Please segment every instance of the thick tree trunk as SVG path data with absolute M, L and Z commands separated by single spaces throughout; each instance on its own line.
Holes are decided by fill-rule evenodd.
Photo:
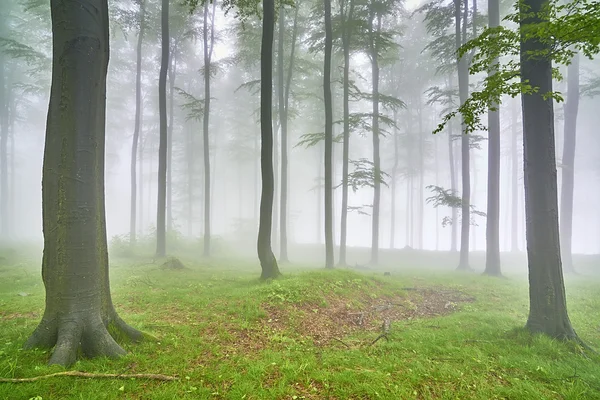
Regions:
M 466 134 L 466 127 L 464 121 L 461 122 L 461 161 L 462 193 L 461 226 L 460 261 L 457 270 L 470 270 L 469 261 L 470 212 L 470 199 L 471 195 L 470 174 L 470 154 L 469 138 Z M 464 1 L 464 17 L 461 17 L 461 0 L 455 0 L 456 40 L 456 44 L 457 50 L 466 41 L 466 30 L 468 10 L 468 0 Z M 468 98 L 469 82 L 469 74 L 467 57 L 463 56 L 457 60 L 458 69 L 459 91 L 460 103 L 464 104 Z M 461 19 L 462 21 L 462 31 L 461 28 Z
M 501 276 L 500 253 L 499 215 L 500 210 L 500 122 L 499 111 L 488 110 L 488 130 L 489 134 L 488 151 L 488 173 L 487 196 L 486 248 L 486 265 L 484 274 L 495 276 Z M 489 25 L 491 28 L 499 26 L 500 22 L 499 0 L 488 0 Z M 496 73 L 493 68 L 490 74 Z M 499 106 L 495 104 L 495 109 Z
M 109 54 L 108 9 L 106 0 L 87 0 L 84 7 L 70 7 L 65 0 L 51 0 L 53 35 L 53 64 L 52 83 L 48 116 L 42 182 L 44 244 L 42 275 L 46 291 L 46 304 L 42 320 L 24 346 L 54 348 L 49 363 L 68 366 L 74 363 L 80 350 L 87 357 L 103 356 L 116 357 L 125 353 L 111 335 L 138 340 L 142 339 L 142 334 L 124 323 L 114 309 L 110 296 L 104 200 L 104 155 L 106 74 Z M 97 10 L 97 14 L 89 14 L 88 9 Z
M 352 32 L 351 27 L 351 23 L 353 16 L 354 0 L 342 0 L 342 5 L 341 14 L 344 19 L 343 28 L 343 52 L 344 58 L 343 81 L 343 116 L 344 120 L 342 166 L 342 200 L 341 211 L 340 234 L 340 247 L 339 266 L 346 266 L 347 230 L 348 204 L 348 196 L 349 156 L 350 128 L 349 95 L 350 48 L 350 44 Z M 342 6 L 349 3 L 349 9 L 346 15 Z
M 381 186 L 381 172 L 379 126 L 379 76 L 378 47 L 374 36 L 376 32 L 379 33 L 381 29 L 381 14 L 369 16 L 369 29 L 370 51 L 372 74 L 373 97 L 372 106 L 372 143 L 373 147 L 374 189 L 373 200 L 371 258 L 370 263 L 376 266 L 379 262 L 379 220 L 380 208 Z M 373 18 L 377 18 L 377 31 L 373 30 Z
M 324 0 L 325 18 L 325 42 L 324 65 L 324 82 L 325 128 L 325 141 L 324 164 L 325 177 L 324 198 L 325 237 L 326 253 L 325 268 L 333 268 L 334 264 L 333 223 L 333 121 L 332 97 L 331 84 L 332 35 L 331 6 L 331 0 Z
M 559 238 L 558 211 L 553 102 L 551 98 L 544 99 L 544 95 L 552 91 L 552 65 L 549 59 L 528 55 L 549 50 L 548 46 L 534 39 L 521 40 L 521 80 L 539 89 L 536 93 L 529 95 L 522 95 L 524 146 L 526 229 L 529 277 L 530 310 L 526 326 L 532 333 L 542 333 L 562 339 L 577 339 L 576 334 L 571 325 L 567 312 Z M 521 20 L 521 28 L 526 29 L 528 24 L 542 22 L 541 18 L 531 15 L 540 11 L 548 1 L 542 0 L 524 0 L 522 7 L 527 7 L 525 11 L 529 17 Z
M 272 110 L 272 88 L 273 46 L 275 14 L 274 0 L 263 0 L 263 22 L 261 50 L 261 165 L 262 189 L 260 207 L 260 216 L 257 246 L 257 251 L 262 270 L 261 279 L 277 278 L 280 274 L 277 262 L 271 248 L 271 234 L 274 191 Z
M 577 119 L 579 103 L 579 56 L 577 53 L 573 58 L 571 63 L 568 67 L 567 98 L 564 108 L 564 139 L 562 165 L 562 177 L 560 211 L 560 230 L 561 250 L 563 266 L 564 270 L 571 273 L 575 272 L 573 264 L 572 253 L 573 200 L 574 194 L 574 169 L 576 142 Z
M 167 196 L 166 201 L 167 213 L 166 217 L 167 219 L 167 232 L 171 232 L 173 229 L 172 202 L 172 157 L 173 137 L 174 109 L 174 92 L 177 67 L 176 53 L 177 49 L 175 45 L 171 54 L 170 67 L 168 71 L 169 89 L 169 115 L 168 130 L 167 134 L 168 138 L 167 149 Z
M 135 98 L 135 120 L 133 137 L 131 154 L 130 175 L 130 224 L 129 241 L 131 246 L 136 245 L 137 190 L 137 157 L 139 142 L 141 122 L 141 114 L 142 100 L 141 95 L 142 53 L 143 39 L 145 27 L 145 0 L 140 0 L 139 23 L 140 24 L 136 49 L 136 76 L 135 80 L 136 84 L 135 89 L 136 93 Z
M 161 43 L 162 48 L 161 53 L 161 63 L 159 77 L 159 103 L 160 125 L 159 154 L 158 177 L 157 216 L 157 246 L 156 255 L 163 258 L 166 254 L 166 189 L 167 167 L 167 148 L 168 142 L 166 96 L 166 83 L 169 64 L 169 0 L 162 0 L 161 23 L 161 34 L 162 38 Z

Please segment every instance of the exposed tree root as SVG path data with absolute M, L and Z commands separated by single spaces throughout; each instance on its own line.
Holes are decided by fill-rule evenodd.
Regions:
M 84 356 L 90 358 L 101 356 L 116 358 L 127 353 L 115 340 L 115 338 L 137 342 L 141 341 L 144 337 L 142 333 L 128 325 L 113 311 L 111 319 L 105 323 L 99 314 L 84 317 L 80 314 L 69 315 L 58 317 L 54 314 L 52 318 L 45 316 L 34 332 L 25 344 L 25 348 L 39 347 L 44 348 L 54 348 L 48 364 L 71 366 L 76 360 L 80 349 Z
M 161 374 L 113 374 L 91 373 L 76 371 L 63 371 L 65 372 L 60 372 L 28 378 L 0 378 L 0 383 L 20 383 L 33 382 L 54 377 L 65 376 L 87 378 L 97 378 L 120 379 L 144 379 L 166 381 L 172 381 L 179 380 L 180 377 Z

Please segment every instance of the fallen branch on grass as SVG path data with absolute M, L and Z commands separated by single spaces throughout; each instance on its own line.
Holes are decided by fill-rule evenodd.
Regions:
M 160 374 L 113 374 L 91 373 L 76 371 L 65 371 L 56 373 L 27 378 L 0 378 L 0 383 L 18 383 L 33 382 L 54 377 L 62 376 L 66 376 L 86 378 L 101 378 L 124 379 L 145 379 L 165 381 L 170 381 L 179 380 L 179 377 Z
M 389 319 L 385 319 L 382 325 L 382 333 L 368 345 L 371 346 L 381 339 L 384 338 L 388 341 L 389 341 L 388 335 L 390 328 L 391 323 Z
M 335 338 L 332 339 L 342 344 L 348 348 L 348 349 L 352 349 L 350 348 L 352 347 L 343 341 L 339 339 Z

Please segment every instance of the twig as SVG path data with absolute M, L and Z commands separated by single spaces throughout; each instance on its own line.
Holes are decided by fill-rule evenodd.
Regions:
M 374 340 L 368 345 L 371 346 L 373 345 L 382 338 L 385 338 L 388 342 L 389 340 L 387 333 L 382 333 Z
M 348 348 L 348 349 L 352 349 L 350 348 L 352 347 L 343 341 L 339 339 L 335 338 L 332 339 L 342 344 Z
M 66 371 L 28 378 L 0 378 L 0 383 L 18 383 L 33 382 L 59 376 L 68 376 L 86 378 L 102 378 L 125 379 L 137 378 L 138 379 L 147 379 L 165 381 L 170 381 L 179 380 L 179 377 L 160 374 L 113 374 L 91 373 L 76 371 Z

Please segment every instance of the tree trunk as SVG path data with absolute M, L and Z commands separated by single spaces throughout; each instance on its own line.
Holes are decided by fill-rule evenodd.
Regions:
M 288 182 L 288 110 L 290 91 L 293 69 L 297 32 L 297 24 L 299 7 L 295 7 L 295 13 L 293 26 L 290 58 L 285 85 L 283 85 L 284 79 L 284 30 L 285 20 L 284 15 L 285 13 L 283 5 L 280 8 L 279 31 L 278 50 L 278 81 L 283 83 L 279 85 L 278 91 L 279 97 L 279 112 L 281 131 L 281 173 L 280 208 L 281 212 L 280 219 L 280 262 L 288 262 L 287 216 Z
M 272 89 L 273 45 L 275 18 L 274 0 L 263 0 L 263 23 L 261 47 L 261 162 L 262 189 L 260 207 L 260 216 L 257 246 L 257 251 L 262 270 L 261 279 L 277 278 L 280 274 L 277 262 L 271 248 L 271 234 L 274 191 L 272 110 Z
M 324 164 L 325 179 L 324 196 L 324 204 L 326 259 L 325 268 L 333 268 L 334 262 L 333 225 L 333 166 L 332 162 L 333 146 L 333 117 L 332 102 L 331 79 L 332 39 L 331 0 L 324 0 L 325 16 L 325 42 L 324 65 L 324 82 L 325 128 L 325 141 Z
M 466 134 L 466 126 L 463 119 L 461 122 L 461 163 L 462 191 L 461 228 L 460 259 L 457 270 L 470 270 L 469 261 L 470 206 L 471 189 L 470 186 L 470 159 L 469 138 Z M 456 40 L 456 44 L 457 50 L 466 41 L 466 30 L 468 10 L 468 0 L 465 0 L 464 17 L 461 18 L 461 10 L 460 4 L 461 0 L 455 0 Z M 468 98 L 469 82 L 469 76 L 467 55 L 457 59 L 458 70 L 460 103 L 464 104 Z M 462 32 L 461 29 L 461 20 L 462 18 Z
M 143 39 L 145 27 L 144 18 L 145 20 L 145 0 L 140 0 L 139 23 L 140 24 L 136 49 L 136 84 L 135 88 L 136 92 L 135 99 L 135 121 L 131 153 L 130 176 L 130 188 L 131 192 L 130 199 L 130 227 L 129 238 L 130 246 L 134 246 L 136 242 L 137 193 L 137 155 L 139 143 L 141 120 L 141 109 L 142 105 L 141 94 L 142 54 Z
M 395 238 L 396 216 L 396 188 L 397 172 L 399 164 L 399 136 L 397 127 L 394 127 L 393 141 L 394 145 L 394 162 L 392 170 L 391 181 L 391 207 L 390 240 L 390 249 L 395 249 Z M 395 123 L 397 122 L 397 112 L 395 109 L 393 118 Z
M 577 119 L 579 103 L 579 56 L 577 53 L 573 58 L 571 63 L 568 67 L 567 98 L 564 108 L 564 139 L 562 165 L 562 177 L 560 211 L 560 230 L 561 250 L 563 267 L 566 272 L 575 273 L 572 257 L 572 236 L 573 214 L 574 176 L 574 169 L 576 142 Z
M 549 46 L 533 38 L 527 39 L 521 38 L 521 80 L 540 89 L 531 95 L 522 95 L 524 146 L 526 229 L 529 277 L 530 310 L 526 328 L 535 333 L 543 333 L 553 337 L 564 339 L 578 339 L 567 314 L 559 238 L 558 211 L 553 102 L 550 97 L 544 99 L 544 95 L 552 91 L 552 66 L 550 60 L 542 57 L 530 57 L 530 53 L 539 54 L 549 50 Z M 544 0 L 524 0 L 522 7 L 526 7 L 527 18 L 521 19 L 521 31 L 527 30 L 527 25 L 543 22 L 538 14 L 548 2 Z
M 449 121 L 448 126 L 448 144 L 451 190 L 453 195 L 457 195 L 458 191 L 457 188 L 456 167 L 454 153 L 454 148 L 453 125 L 452 121 Z M 458 217 L 457 207 L 452 207 L 451 214 L 451 246 L 450 248 L 451 252 L 456 252 L 458 247 L 457 245 Z M 449 89 L 452 89 L 452 76 L 450 73 L 449 82 Z M 448 101 L 450 105 L 452 101 L 451 95 L 448 95 Z
M 518 232 L 520 231 L 519 224 L 519 201 L 518 168 L 518 150 L 517 146 L 518 138 L 518 131 L 517 127 L 518 117 L 518 107 L 517 100 L 513 100 L 511 117 L 512 124 L 511 147 L 511 193 L 512 197 L 511 204 L 512 202 L 511 211 L 511 252 L 518 252 Z
M 419 183 L 418 181 L 419 189 L 418 216 L 417 239 L 417 249 L 423 249 L 423 239 L 424 217 L 424 206 L 425 202 L 424 197 L 424 185 L 425 163 L 424 146 L 425 146 L 423 134 L 423 126 L 422 103 L 421 95 L 419 94 L 418 102 L 419 130 Z
M 166 254 L 166 190 L 167 165 L 167 147 L 168 143 L 167 132 L 166 84 L 169 61 L 169 0 L 162 0 L 161 23 L 161 34 L 162 38 L 161 45 L 161 63 L 159 77 L 159 103 L 160 125 L 159 154 L 158 177 L 157 218 L 157 249 L 156 253 L 157 257 L 164 257 Z
M 106 0 L 86 0 L 82 7 L 72 7 L 64 0 L 51 0 L 53 35 L 53 73 L 45 145 L 42 182 L 44 249 L 42 275 L 46 291 L 45 311 L 41 322 L 25 344 L 27 348 L 36 347 L 55 348 L 48 363 L 68 366 L 74 363 L 80 350 L 87 357 L 103 356 L 116 357 L 125 353 L 111 335 L 138 340 L 142 339 L 142 334 L 124 323 L 115 311 L 110 297 L 104 199 L 104 168 L 106 75 L 109 55 L 108 9 Z M 89 14 L 90 9 L 96 10 L 97 14 Z
M 167 197 L 166 201 L 167 211 L 167 232 L 171 232 L 173 229 L 172 202 L 172 157 L 173 137 L 174 109 L 174 92 L 177 67 L 176 53 L 177 49 L 175 45 L 171 55 L 170 67 L 168 71 L 169 89 L 169 120 L 168 124 L 167 163 Z
M 209 28 L 208 24 L 209 2 L 205 2 L 204 9 L 203 34 L 204 47 L 203 45 L 204 61 L 204 92 L 203 135 L 204 178 L 204 225 L 203 248 L 203 253 L 205 257 L 210 257 L 211 218 L 211 190 L 210 159 L 209 124 L 211 95 L 210 84 L 210 76 L 211 62 L 214 45 L 214 27 L 216 0 L 212 2 L 212 11 L 210 25 L 210 45 L 209 42 Z
M 501 276 L 500 251 L 500 229 L 499 225 L 500 203 L 500 122 L 499 111 L 490 109 L 488 112 L 488 130 L 489 134 L 488 151 L 488 169 L 487 202 L 486 237 L 486 265 L 484 274 L 494 276 Z M 490 28 L 499 27 L 500 21 L 499 0 L 488 0 L 489 24 Z M 497 63 L 497 59 L 489 74 L 494 74 Z M 497 103 L 494 108 L 498 107 Z
M 374 183 L 372 226 L 371 258 L 370 263 L 376 266 L 379 262 L 379 220 L 380 208 L 381 186 L 381 167 L 379 141 L 380 143 L 379 132 L 379 76 L 378 47 L 374 38 L 375 32 L 373 29 L 373 19 L 377 17 L 377 34 L 381 29 L 381 14 L 369 16 L 369 29 L 370 51 L 372 74 L 373 95 L 372 108 L 372 125 L 373 131 L 372 135 L 373 153 Z
M 193 129 L 189 126 L 186 127 L 187 133 L 186 137 L 187 143 L 186 149 L 187 167 L 187 199 L 188 197 L 187 206 L 187 223 L 188 237 L 192 237 L 193 233 L 193 221 L 194 217 L 193 212 L 193 206 L 194 200 L 193 196 L 194 192 L 194 179 L 193 181 L 194 173 L 194 146 Z
M 9 90 L 6 75 L 7 70 L 4 56 L 0 54 L 0 239 L 4 240 L 8 239 L 10 234 L 9 229 L 9 214 L 8 203 L 9 199 L 8 188 L 8 131 L 9 123 L 8 116 Z
M 342 200 L 341 211 L 340 234 L 340 247 L 339 266 L 346 266 L 347 231 L 348 201 L 349 152 L 350 132 L 349 92 L 350 51 L 350 44 L 352 32 L 351 27 L 351 23 L 353 16 L 354 0 L 343 0 L 341 14 L 344 19 L 343 24 L 343 52 L 344 58 L 343 81 L 343 114 L 344 121 L 342 167 Z M 344 14 L 343 5 L 349 3 L 349 9 L 346 15 Z

